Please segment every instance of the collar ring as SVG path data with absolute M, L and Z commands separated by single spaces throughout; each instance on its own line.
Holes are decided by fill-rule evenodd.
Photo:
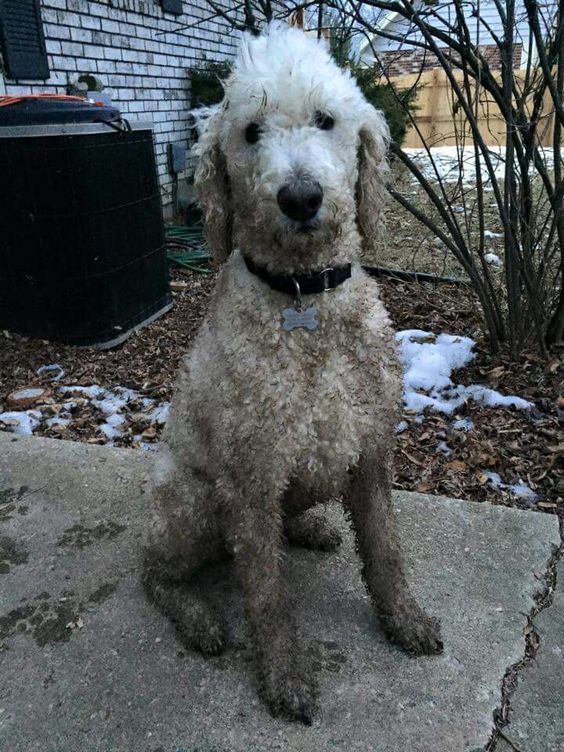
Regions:
M 299 284 L 297 280 L 294 276 L 291 276 L 291 280 L 294 285 L 295 289 L 295 293 L 294 298 L 295 306 L 298 311 L 300 311 L 303 309 L 302 302 L 301 293 L 301 289 Z

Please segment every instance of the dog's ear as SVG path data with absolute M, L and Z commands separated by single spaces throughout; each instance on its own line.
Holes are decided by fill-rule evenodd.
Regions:
M 231 193 L 225 158 L 219 146 L 219 133 L 223 111 L 221 107 L 212 112 L 206 120 L 198 123 L 199 139 L 193 150 L 198 159 L 195 172 L 194 183 L 198 199 L 204 214 L 204 234 L 214 260 L 219 263 L 225 261 L 232 249 L 232 218 Z
M 356 195 L 357 225 L 363 240 L 363 247 L 371 247 L 375 239 L 381 210 L 386 196 L 386 181 L 388 173 L 387 151 L 389 140 L 389 129 L 382 113 L 371 106 L 367 104 L 365 120 L 360 130 L 360 143 L 358 155 L 358 178 L 356 188 Z

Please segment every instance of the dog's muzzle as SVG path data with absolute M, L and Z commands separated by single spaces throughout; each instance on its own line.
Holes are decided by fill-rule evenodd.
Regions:
M 305 180 L 298 180 L 285 184 L 279 191 L 277 195 L 278 204 L 282 212 L 290 219 L 299 222 L 306 222 L 314 218 L 322 204 L 323 200 L 323 191 L 321 186 L 317 181 Z

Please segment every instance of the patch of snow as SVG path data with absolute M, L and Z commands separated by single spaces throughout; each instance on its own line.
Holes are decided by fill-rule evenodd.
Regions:
M 406 391 L 404 394 L 404 402 L 406 409 L 418 413 L 422 413 L 427 407 L 436 411 L 448 414 L 452 414 L 463 403 L 460 401 L 452 401 L 446 400 L 435 394 L 430 396 L 414 391 Z M 422 415 L 416 422 L 420 423 L 424 421 Z
M 127 399 L 118 397 L 110 392 L 106 391 L 103 399 L 93 399 L 91 403 L 105 415 L 108 416 L 114 415 L 124 408 L 127 403 Z
M 521 483 L 517 484 L 512 484 L 506 486 L 508 490 L 516 496 L 520 498 L 524 498 L 532 504 L 538 499 L 538 495 L 530 488 L 526 484 Z
M 29 410 L 25 411 L 9 411 L 0 414 L 0 421 L 6 424 L 8 432 L 20 435 L 31 435 L 40 423 L 41 415 L 40 411 L 36 410 Z
M 424 149 L 404 149 L 408 156 L 412 158 L 426 179 L 431 181 L 440 179 L 446 183 L 456 183 L 461 182 L 466 185 L 473 185 L 476 181 L 476 160 L 473 147 L 467 148 L 459 148 L 455 146 L 449 147 L 435 147 L 430 150 L 430 154 Z M 497 177 L 503 177 L 504 165 L 500 152 L 491 154 L 491 160 Z M 488 176 L 482 171 L 484 183 L 488 182 Z M 485 163 L 481 159 L 481 166 L 485 169 Z M 415 183 L 418 181 L 413 177 L 411 181 Z
M 408 425 L 407 421 L 403 420 L 396 426 L 396 433 L 398 434 L 402 433 L 406 430 L 408 429 Z
M 114 439 L 122 436 L 122 432 L 118 429 L 108 423 L 105 423 L 98 426 L 99 430 L 109 439 Z
M 427 407 L 443 412 L 452 413 L 463 401 L 452 398 L 448 392 L 453 386 L 450 376 L 452 371 L 463 366 L 473 358 L 472 349 L 475 343 L 469 338 L 443 334 L 436 336 L 431 333 L 420 330 L 406 330 L 397 333 L 396 338 L 400 346 L 400 354 L 404 367 L 404 398 L 406 407 L 419 414 Z M 431 394 L 424 394 L 416 390 L 425 390 Z
M 153 443 L 145 442 L 140 442 L 139 445 L 140 448 L 145 451 L 153 452 L 157 450 L 157 444 Z
M 435 451 L 440 452 L 446 456 L 448 456 L 453 453 L 451 449 L 445 441 L 440 441 L 437 445 Z
M 503 233 L 498 233 L 488 230 L 484 230 L 484 237 L 491 238 L 499 238 L 503 237 Z
M 479 385 L 472 385 L 464 388 L 466 393 L 476 401 L 481 403 L 489 407 L 504 407 L 511 406 L 525 410 L 532 408 L 533 404 L 525 399 L 515 396 L 503 395 L 492 389 Z
M 503 481 L 502 483 L 501 477 L 498 473 L 491 471 L 484 471 L 484 473 L 487 477 L 494 487 L 498 487 L 503 486 Z
M 58 364 L 50 364 L 40 367 L 36 372 L 38 376 L 40 376 L 53 373 L 53 375 L 46 380 L 53 382 L 59 381 L 61 379 L 66 375 L 62 367 Z
M 45 408 L 30 410 L 14 411 L 3 413 L 0 419 L 4 419 L 6 430 L 21 434 L 31 434 L 40 426 L 51 427 L 72 425 L 73 413 L 79 406 L 90 405 L 103 414 L 98 429 L 106 438 L 110 446 L 115 439 L 123 438 L 126 426 L 134 410 L 129 403 L 141 404 L 149 423 L 154 426 L 166 424 L 170 410 L 170 402 L 158 402 L 153 398 L 143 396 L 135 390 L 120 386 L 110 389 L 94 384 L 89 386 L 79 385 L 57 386 L 56 390 L 64 401 L 53 409 Z M 19 392 L 22 398 L 33 397 L 42 393 L 44 389 L 26 389 Z M 42 373 L 48 373 L 60 366 L 44 366 Z M 140 441 L 141 437 L 137 436 L 134 441 Z M 153 446 L 148 442 L 144 442 L 148 446 Z M 57 373 L 53 380 L 57 380 Z
M 461 183 L 466 186 L 473 186 L 476 182 L 476 158 L 473 146 L 462 147 L 452 146 L 432 147 L 428 153 L 425 148 L 403 149 L 404 153 L 414 161 L 426 179 L 434 182 L 439 178 L 446 183 Z M 505 168 L 505 147 L 490 146 L 488 150 L 490 159 L 496 179 L 503 179 Z M 485 192 L 492 192 L 490 177 L 483 156 L 480 155 L 481 174 Z M 553 169 L 554 161 L 550 148 L 539 148 L 541 158 L 549 170 Z M 417 184 L 417 179 L 412 176 L 411 183 Z
M 139 399 L 139 394 L 133 390 L 123 387 L 116 387 L 113 391 L 108 389 L 103 389 L 97 396 L 98 398 L 92 400 L 92 404 L 98 409 L 106 415 L 112 415 L 119 412 L 131 401 Z
M 507 484 L 502 481 L 501 477 L 498 473 L 491 471 L 484 471 L 484 473 L 493 487 L 507 490 L 514 495 L 527 501 L 532 504 L 538 499 L 538 495 L 524 483 L 512 484 Z
M 454 336 L 446 334 L 435 335 L 429 332 L 418 330 L 406 330 L 397 333 L 396 338 L 400 345 L 400 353 L 405 369 L 404 382 L 407 389 L 435 389 L 453 385 L 449 377 L 453 370 L 463 367 L 473 359 L 472 349 L 475 343 L 470 338 Z
M 451 379 L 452 372 L 468 364 L 473 358 L 474 341 L 467 337 L 444 334 L 437 335 L 421 330 L 405 330 L 395 334 L 404 368 L 404 403 L 406 408 L 416 413 L 422 413 L 427 407 L 449 415 L 470 399 L 490 407 L 511 406 L 521 409 L 528 409 L 532 407 L 531 403 L 519 397 L 503 395 L 482 385 L 455 385 Z
M 170 402 L 162 402 L 153 409 L 148 415 L 151 420 L 156 422 L 162 425 L 166 423 L 168 419 L 170 412 Z
M 454 429 L 459 430 L 469 431 L 473 430 L 474 426 L 473 421 L 469 418 L 459 419 L 454 421 L 452 425 Z
M 492 253 L 486 253 L 484 257 L 487 263 L 488 263 L 497 267 L 501 267 L 502 266 L 502 262 L 500 258 L 496 254 Z
M 115 428 L 121 425 L 125 422 L 125 418 L 122 414 L 114 413 L 109 415 L 108 415 L 106 423 L 111 426 Z

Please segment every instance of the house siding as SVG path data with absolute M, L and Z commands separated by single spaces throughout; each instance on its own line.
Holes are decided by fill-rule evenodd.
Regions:
M 129 120 L 150 120 L 153 124 L 157 166 L 165 214 L 172 214 L 173 179 L 168 166 L 168 143 L 174 143 L 189 147 L 191 140 L 189 112 L 191 106 L 189 69 L 203 60 L 214 61 L 233 57 L 238 38 L 221 19 L 206 20 L 211 14 L 204 0 L 184 0 L 182 15 L 164 14 L 159 0 L 41 0 L 41 10 L 51 77 L 45 81 L 8 80 L 0 71 L 0 94 L 17 95 L 45 92 L 66 93 L 68 86 L 82 74 L 93 74 L 104 86 L 104 92 L 111 95 L 112 101 Z

